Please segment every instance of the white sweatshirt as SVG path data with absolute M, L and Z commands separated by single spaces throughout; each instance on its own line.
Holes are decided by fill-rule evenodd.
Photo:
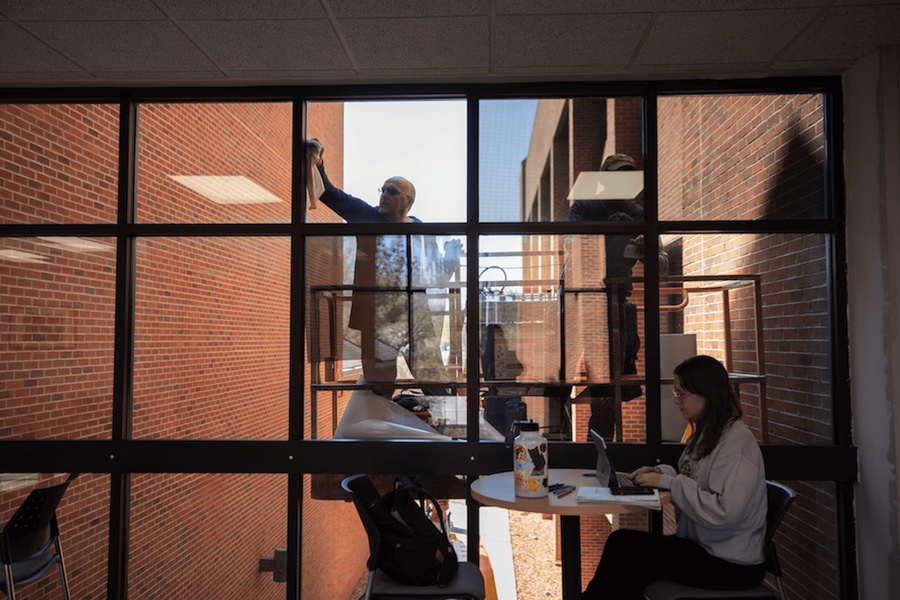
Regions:
M 677 528 L 676 535 L 697 542 L 712 555 L 736 564 L 749 565 L 763 562 L 767 507 L 767 495 L 764 464 L 759 446 L 752 433 L 742 421 L 738 420 L 724 430 L 718 444 L 709 455 L 698 461 L 692 460 L 683 453 L 679 460 L 679 472 L 669 465 L 660 465 L 662 476 L 659 483 L 659 488 L 671 490 L 673 503 L 676 508 Z

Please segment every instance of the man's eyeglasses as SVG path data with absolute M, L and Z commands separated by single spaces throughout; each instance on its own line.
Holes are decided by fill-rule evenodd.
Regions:
M 410 200 L 414 199 L 410 196 L 405 194 L 397 188 L 392 186 L 385 186 L 378 189 L 379 193 L 386 193 L 392 196 L 404 196 Z

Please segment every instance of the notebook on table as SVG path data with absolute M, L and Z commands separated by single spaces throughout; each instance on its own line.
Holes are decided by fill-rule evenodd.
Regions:
M 595 476 L 598 483 L 598 487 L 584 486 L 579 486 L 577 497 L 578 502 L 621 503 L 633 503 L 655 508 L 660 508 L 658 489 L 650 487 L 637 486 L 627 474 L 615 470 L 608 456 L 605 441 L 596 431 L 590 429 L 590 434 L 597 450 L 597 459 Z

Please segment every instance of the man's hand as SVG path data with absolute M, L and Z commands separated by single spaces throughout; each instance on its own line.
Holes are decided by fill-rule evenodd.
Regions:
M 306 141 L 307 151 L 307 155 L 312 161 L 315 166 L 321 165 L 323 161 L 324 147 L 317 139 L 313 138 Z

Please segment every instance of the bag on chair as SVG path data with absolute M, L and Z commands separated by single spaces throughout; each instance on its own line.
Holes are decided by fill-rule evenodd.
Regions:
M 401 585 L 447 585 L 458 572 L 458 558 L 448 536 L 442 510 L 433 496 L 418 485 L 417 479 L 397 478 L 393 490 L 372 503 L 370 511 L 381 534 L 382 541 L 379 556 L 379 568 Z M 439 525 L 434 522 L 427 512 L 426 499 L 434 507 Z

